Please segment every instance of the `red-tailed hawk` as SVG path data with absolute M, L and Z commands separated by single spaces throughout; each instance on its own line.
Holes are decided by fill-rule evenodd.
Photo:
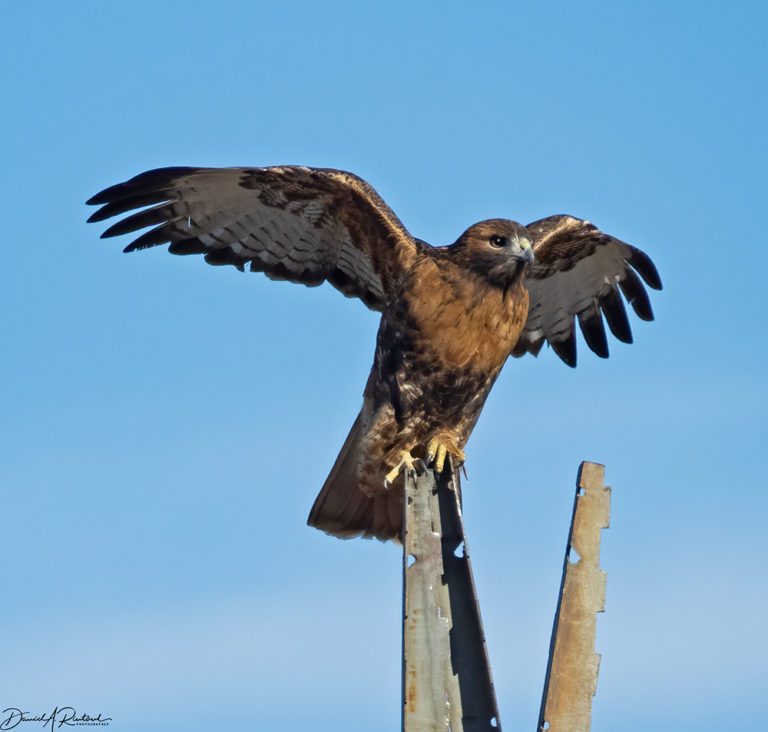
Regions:
M 206 262 L 263 272 L 269 277 L 315 286 L 327 281 L 343 293 L 382 313 L 373 366 L 364 392 L 362 408 L 311 511 L 308 524 L 340 537 L 400 538 L 402 527 L 402 472 L 420 458 L 441 472 L 448 456 L 456 465 L 464 460 L 464 448 L 490 390 L 508 356 L 537 355 L 545 340 L 570 367 L 576 364 L 575 319 L 591 349 L 600 357 L 609 356 L 603 318 L 617 339 L 629 343 L 632 339 L 621 293 L 643 321 L 654 317 L 641 277 L 650 288 L 661 289 L 659 274 L 647 254 L 601 231 L 586 221 L 562 214 L 524 225 L 498 218 L 474 224 L 449 247 L 433 247 L 413 237 L 365 180 L 343 171 L 292 166 L 260 168 L 167 168 L 149 171 L 99 193 L 87 202 L 102 206 L 88 220 L 94 222 L 142 208 L 109 228 L 101 236 L 111 237 L 153 227 L 124 248 L 127 252 L 166 243 L 173 254 L 204 254 Z

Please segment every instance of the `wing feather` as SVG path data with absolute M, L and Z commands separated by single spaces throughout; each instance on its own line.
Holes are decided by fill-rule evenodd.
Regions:
M 511 354 L 517 357 L 530 353 L 537 354 L 546 340 L 557 355 L 570 366 L 576 366 L 575 316 L 589 348 L 604 359 L 609 353 L 603 318 L 616 338 L 627 343 L 632 343 L 632 335 L 621 293 L 632 306 L 638 317 L 644 320 L 653 320 L 653 312 L 645 285 L 660 291 L 662 284 L 655 265 L 644 252 L 600 231 L 589 222 L 574 217 L 561 215 L 549 217 L 526 226 L 532 236 L 535 260 L 526 281 L 530 296 L 530 306 L 525 328 Z
M 602 316 L 597 301 L 593 300 L 591 307 L 586 308 L 578 313 L 578 322 L 583 335 L 590 349 L 595 353 L 602 358 L 607 358 L 609 354 L 609 350 Z
M 617 289 L 614 287 L 607 291 L 601 300 L 601 309 L 612 333 L 618 340 L 628 344 L 632 343 L 633 339 L 625 307 Z
M 637 316 L 642 319 L 648 321 L 653 321 L 653 312 L 648 295 L 639 277 L 633 270 L 628 268 L 624 279 L 619 280 L 619 286 L 624 296 L 633 308 Z
M 426 245 L 414 239 L 372 187 L 359 177 L 343 171 L 290 166 L 262 168 L 163 168 L 143 173 L 127 181 L 108 188 L 92 197 L 87 204 L 102 206 L 88 219 L 97 222 L 141 208 L 106 229 L 101 238 L 130 234 L 153 226 L 126 246 L 126 252 L 168 243 L 172 254 L 204 254 L 207 263 L 264 272 L 268 277 L 315 286 L 326 280 L 347 296 L 361 298 L 371 309 L 382 310 L 398 290 L 403 275 Z

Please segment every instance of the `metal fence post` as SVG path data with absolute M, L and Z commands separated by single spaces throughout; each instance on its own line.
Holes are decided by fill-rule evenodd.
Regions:
M 561 587 L 551 640 L 548 664 L 538 726 L 539 732 L 589 732 L 591 724 L 591 711 L 592 699 L 596 692 L 600 655 L 595 653 L 596 613 L 605 610 L 606 573 L 599 568 L 601 529 L 609 527 L 611 488 L 603 485 L 604 465 L 584 461 L 580 466 L 571 524 L 565 555 Z
M 405 492 L 403 653 L 403 708 L 402 727 L 405 732 L 430 732 L 434 730 L 456 732 L 499 732 L 498 711 L 462 518 L 458 470 L 446 471 L 438 478 L 429 470 L 418 476 L 406 473 Z

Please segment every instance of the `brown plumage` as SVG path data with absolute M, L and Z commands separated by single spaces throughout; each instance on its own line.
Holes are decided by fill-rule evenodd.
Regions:
M 578 321 L 588 346 L 601 357 L 609 355 L 602 315 L 617 339 L 631 343 L 631 334 L 620 291 L 641 319 L 654 319 L 642 278 L 652 288 L 661 289 L 658 273 L 646 254 L 571 216 L 553 216 L 526 226 L 498 218 L 472 225 L 452 246 L 435 248 L 413 237 L 366 181 L 343 171 L 286 166 L 269 168 L 168 168 L 147 172 L 95 195 L 88 203 L 102 206 L 88 221 L 97 221 L 148 206 L 113 225 L 102 236 L 115 236 L 154 226 L 126 247 L 126 251 L 167 243 L 175 254 L 204 254 L 207 262 L 264 272 L 269 277 L 316 286 L 326 280 L 346 295 L 382 312 L 373 366 L 364 392 L 363 406 L 310 513 L 309 524 L 340 537 L 373 536 L 382 539 L 399 538 L 402 530 L 402 472 L 418 458 L 441 469 L 446 458 L 461 463 L 465 446 L 491 388 L 509 355 L 537 354 L 546 339 L 564 362 L 576 365 L 574 321 Z

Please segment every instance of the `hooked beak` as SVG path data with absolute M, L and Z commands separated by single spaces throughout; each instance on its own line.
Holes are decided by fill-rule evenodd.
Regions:
M 534 255 L 533 248 L 530 241 L 526 238 L 517 238 L 514 240 L 513 251 L 514 255 L 525 263 L 530 264 L 534 262 Z

